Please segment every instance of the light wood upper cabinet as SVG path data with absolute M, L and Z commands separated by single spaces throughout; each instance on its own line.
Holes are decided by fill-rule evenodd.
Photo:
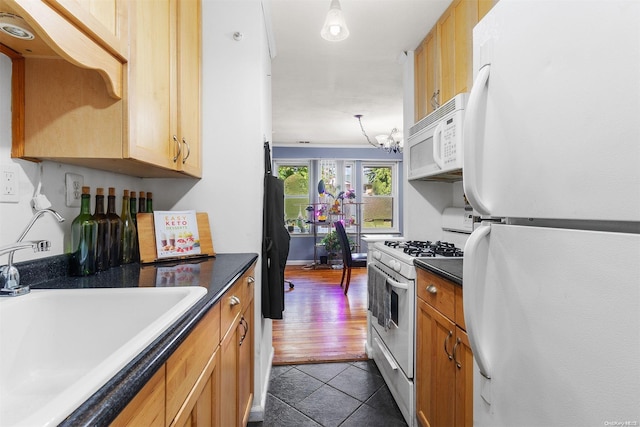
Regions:
M 435 110 L 434 105 L 442 105 L 459 93 L 469 91 L 472 84 L 472 30 L 475 25 L 491 8 L 498 0 L 454 0 L 435 25 L 415 50 L 414 69 L 415 118 L 416 122 Z
M 436 89 L 439 73 L 437 66 L 437 31 L 435 29 L 429 32 L 419 47 L 415 50 L 415 106 L 416 122 L 418 117 L 422 118 L 434 110 L 434 105 L 432 101 L 437 95 L 437 89 Z
M 0 10 L 20 16 L 32 28 L 35 38 L 29 41 L 20 40 L 4 34 L 0 34 L 0 43 L 4 44 L 27 58 L 61 58 L 78 67 L 95 71 L 103 78 L 108 96 L 118 100 L 123 96 L 123 65 L 126 61 L 125 45 L 93 15 L 86 10 L 75 0 L 0 0 Z
M 177 49 L 178 72 L 176 77 L 177 81 L 177 134 L 181 147 L 180 155 L 178 159 L 178 169 L 192 176 L 200 176 L 202 168 L 201 163 L 201 68 L 201 0 L 182 0 L 178 2 Z
M 130 151 L 124 155 L 166 168 L 185 172 L 198 178 L 201 174 L 200 143 L 200 89 L 201 49 L 200 0 L 156 0 L 152 2 L 131 2 L 130 16 L 131 54 L 132 60 L 129 66 L 129 144 L 125 145 Z
M 12 156 L 29 159 L 46 159 L 141 177 L 201 177 L 201 94 L 201 0 L 165 0 L 143 1 L 121 0 L 50 0 L 59 17 L 68 17 L 76 28 L 85 28 L 97 37 L 110 40 L 115 47 L 105 52 L 112 58 L 125 46 L 127 59 L 121 65 L 122 99 L 115 98 L 105 89 L 101 72 L 79 66 L 66 58 L 41 56 L 25 59 L 23 87 L 14 86 L 11 90 L 24 92 L 24 118 L 14 115 L 14 126 L 20 130 L 14 133 Z M 27 0 L 0 0 L 20 2 Z

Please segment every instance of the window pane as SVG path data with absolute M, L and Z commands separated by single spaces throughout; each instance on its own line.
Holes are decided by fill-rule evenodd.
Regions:
M 392 228 L 394 225 L 393 210 L 393 172 L 392 167 L 384 166 L 363 166 L 363 202 L 365 203 L 362 210 L 363 218 L 363 229 L 382 228 Z
M 339 186 L 337 174 L 337 166 L 335 161 L 331 160 L 320 160 L 320 179 L 324 182 L 325 192 L 335 197 L 337 193 Z
M 307 232 L 308 228 L 304 222 L 306 216 L 306 212 L 305 208 L 309 205 L 309 169 L 307 165 L 278 165 L 278 177 L 284 181 L 284 202 L 285 220 L 290 229 L 296 232 Z

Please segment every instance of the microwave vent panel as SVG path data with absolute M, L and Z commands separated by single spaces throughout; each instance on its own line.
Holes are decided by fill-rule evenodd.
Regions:
M 409 137 L 426 128 L 432 124 L 438 121 L 446 115 L 454 111 L 465 108 L 467 97 L 467 93 L 461 93 L 453 98 L 431 113 L 419 121 L 413 126 L 410 129 Z

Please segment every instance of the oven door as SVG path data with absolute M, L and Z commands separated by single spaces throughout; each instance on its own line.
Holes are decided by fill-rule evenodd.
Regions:
M 414 330 L 415 297 L 414 281 L 385 271 L 379 266 L 374 264 L 372 267 L 377 275 L 383 275 L 388 285 L 391 312 L 389 325 L 386 329 L 369 311 L 371 327 L 376 331 L 381 342 L 372 342 L 372 346 L 376 347 L 376 353 L 380 352 L 387 358 L 390 365 L 396 364 L 409 379 L 413 378 Z

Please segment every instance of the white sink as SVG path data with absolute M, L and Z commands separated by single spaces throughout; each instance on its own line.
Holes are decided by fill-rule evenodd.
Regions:
M 207 293 L 203 287 L 166 288 L 68 289 L 62 290 L 32 290 L 30 294 L 9 298 L 0 298 L 0 426 L 42 426 L 57 425 L 112 377 L 192 306 Z

